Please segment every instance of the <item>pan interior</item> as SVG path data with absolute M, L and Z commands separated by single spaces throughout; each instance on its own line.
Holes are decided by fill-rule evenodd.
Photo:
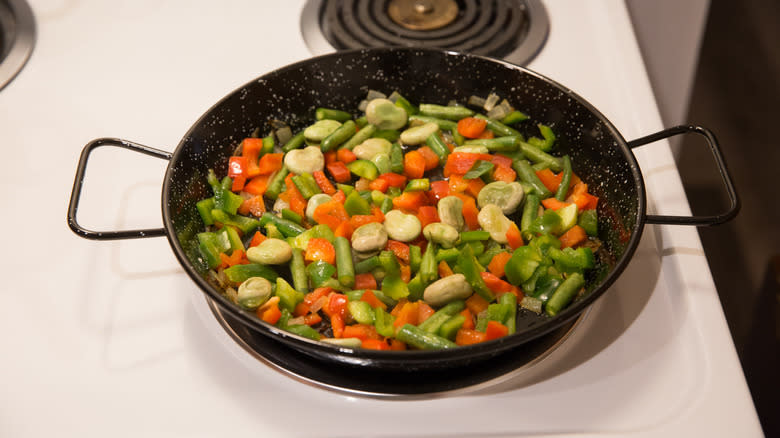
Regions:
M 575 172 L 589 185 L 589 190 L 599 197 L 599 236 L 603 243 L 597 267 L 587 278 L 587 293 L 558 316 L 556 325 L 546 317 L 520 311 L 517 334 L 509 337 L 519 339 L 539 336 L 570 320 L 605 290 L 622 269 L 636 246 L 641 229 L 644 209 L 644 188 L 636 162 L 619 133 L 595 108 L 566 88 L 532 72 L 510 64 L 485 58 L 433 50 L 403 49 L 371 49 L 326 55 L 289 66 L 257 78 L 231 93 L 205 113 L 184 137 L 175 152 L 168 169 L 163 189 L 163 214 L 170 241 L 181 263 L 200 287 L 221 306 L 234 307 L 202 278 L 203 270 L 194 235 L 204 229 L 194 203 L 211 195 L 205 178 L 210 167 L 223 177 L 229 156 L 241 141 L 258 127 L 263 135 L 270 131 L 269 120 L 284 120 L 297 132 L 312 122 L 315 108 L 323 106 L 346 110 L 358 114 L 358 105 L 370 89 L 389 93 L 397 91 L 413 103 L 447 104 L 451 99 L 464 104 L 471 95 L 484 96 L 493 91 L 532 118 L 517 128 L 526 136 L 538 135 L 537 122 L 551 125 L 558 139 L 555 154 L 571 156 Z M 240 319 L 267 333 L 268 328 L 247 313 Z

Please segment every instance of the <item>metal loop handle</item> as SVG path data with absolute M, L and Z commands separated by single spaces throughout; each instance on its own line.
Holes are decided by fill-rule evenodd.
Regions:
M 78 165 L 70 200 L 67 219 L 69 226 L 73 232 L 84 238 L 98 240 L 111 240 L 165 236 L 165 228 L 112 231 L 95 231 L 87 229 L 81 226 L 76 219 L 86 167 L 90 154 L 99 147 L 104 146 L 120 147 L 155 157 L 168 160 L 172 157 L 171 153 L 121 139 L 111 138 L 99 138 L 90 142 L 83 148 Z
M 730 201 L 729 209 L 724 213 L 718 215 L 702 216 L 680 216 L 646 215 L 646 223 L 657 224 L 711 226 L 726 222 L 734 218 L 740 209 L 740 202 L 730 175 L 723 157 L 717 140 L 711 131 L 703 127 L 692 125 L 683 125 L 674 127 L 628 142 L 629 149 L 637 147 L 673 136 L 692 132 L 704 136 L 713 156 Z

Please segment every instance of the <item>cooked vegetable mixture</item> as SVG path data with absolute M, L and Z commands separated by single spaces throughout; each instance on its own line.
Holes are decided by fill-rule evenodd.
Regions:
M 528 118 L 504 101 L 498 106 L 494 93 L 485 100 L 472 96 L 467 106 L 421 103 L 417 107 L 396 92 L 387 97 L 373 90 L 362 104 L 360 118 L 340 109 L 318 108 L 313 123 L 294 135 L 288 126 L 274 120 L 275 130 L 263 139 L 257 135 L 244 139 L 228 163 L 227 175 L 220 180 L 212 169 L 207 177 L 214 195 L 196 204 L 207 230 L 197 235 L 200 251 L 210 269 L 209 278 L 235 303 L 270 324 L 305 337 L 346 347 L 387 350 L 452 348 L 492 340 L 515 332 L 518 312 L 533 312 L 556 316 L 584 290 L 586 272 L 595 266 L 593 251 L 598 249 L 596 207 L 598 200 L 572 170 L 571 158 L 553 156 L 557 138 L 549 125 L 527 126 L 540 134 L 527 139 L 517 130 Z M 489 117 L 471 109 L 477 104 Z

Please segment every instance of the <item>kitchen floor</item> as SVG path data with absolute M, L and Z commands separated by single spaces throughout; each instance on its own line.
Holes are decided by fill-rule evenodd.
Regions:
M 712 0 L 688 116 L 689 122 L 711 128 L 717 135 L 742 202 L 742 208 L 736 219 L 724 225 L 700 229 L 700 234 L 725 313 L 766 436 L 780 436 L 780 420 L 778 416 L 777 353 L 780 342 L 780 328 L 777 317 L 780 304 L 780 211 L 777 180 L 780 151 L 777 129 L 780 118 L 780 41 L 780 3 L 775 0 L 759 0 L 748 2 Z M 697 214 L 712 214 L 725 209 L 727 202 L 717 173 L 702 140 L 690 137 L 684 140 L 679 160 L 679 168 L 693 212 Z

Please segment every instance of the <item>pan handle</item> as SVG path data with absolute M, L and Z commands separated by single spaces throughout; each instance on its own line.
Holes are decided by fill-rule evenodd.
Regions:
M 740 202 L 731 177 L 729 173 L 717 140 L 712 132 L 706 128 L 693 125 L 682 125 L 663 130 L 659 132 L 628 142 L 629 148 L 634 148 L 677 135 L 695 133 L 704 137 L 714 158 L 729 199 L 730 205 L 727 211 L 721 214 L 708 216 L 678 216 L 646 215 L 646 223 L 657 224 L 711 226 L 726 222 L 734 218 L 740 209 Z
M 67 217 L 68 224 L 72 231 L 83 238 L 97 240 L 111 240 L 152 237 L 165 236 L 165 228 L 113 231 L 92 231 L 81 226 L 76 219 L 86 167 L 90 154 L 99 147 L 104 146 L 120 147 L 155 157 L 168 160 L 172 157 L 171 153 L 121 139 L 111 138 L 99 138 L 90 142 L 83 148 L 78 165 L 70 199 Z

